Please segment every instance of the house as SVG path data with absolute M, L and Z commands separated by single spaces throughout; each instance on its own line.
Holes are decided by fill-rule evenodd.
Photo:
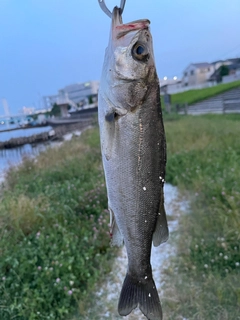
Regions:
M 214 71 L 214 65 L 211 64 L 206 62 L 202 62 L 204 63 L 193 63 L 188 66 L 184 71 L 183 73 L 182 84 L 184 86 L 193 86 L 201 84 L 206 82 Z
M 173 94 L 190 90 L 195 89 L 200 89 L 214 86 L 221 82 L 225 83 L 240 80 L 240 58 L 236 58 L 232 59 L 222 60 L 215 61 L 211 63 L 206 62 L 198 63 L 191 63 L 183 72 L 183 76 L 181 80 L 179 80 L 175 77 L 169 80 L 165 77 L 162 80 L 160 79 L 161 94 Z
M 181 80 L 177 80 L 173 82 L 165 83 L 163 82 L 162 84 L 160 81 L 160 89 L 161 95 L 167 94 L 165 93 L 171 94 L 181 91 L 182 87 L 182 83 Z
M 236 58 L 234 59 L 230 59 L 223 61 L 217 61 L 212 63 L 214 66 L 215 70 L 208 80 L 208 81 L 213 82 L 218 82 L 216 83 L 223 82 L 229 82 L 234 81 L 239 79 L 238 75 L 240 70 L 240 58 Z
M 229 71 L 228 75 L 223 76 L 222 79 L 222 83 L 226 83 L 240 80 L 240 63 L 235 63 L 233 64 L 228 66 L 229 70 Z

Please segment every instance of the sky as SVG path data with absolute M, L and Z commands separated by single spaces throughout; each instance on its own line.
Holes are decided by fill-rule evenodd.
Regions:
M 42 96 L 57 94 L 58 90 L 66 86 L 74 83 L 100 79 L 105 49 L 108 41 L 111 20 L 100 8 L 97 0 L 0 0 L 0 115 L 4 113 L 2 98 L 6 99 L 12 114 L 19 112 L 23 106 L 38 108 L 42 107 Z M 151 21 L 151 27 L 157 71 L 159 78 L 177 76 L 181 78 L 183 71 L 190 63 L 209 62 L 230 58 L 240 57 L 240 0 L 127 0 L 123 16 L 123 22 L 128 22 L 139 19 L 146 18 Z M 120 5 L 120 0 L 105 0 L 107 5 L 111 11 L 115 5 Z

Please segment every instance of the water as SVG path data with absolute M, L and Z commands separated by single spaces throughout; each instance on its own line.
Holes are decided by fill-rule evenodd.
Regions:
M 9 167 L 14 165 L 18 165 L 22 160 L 23 156 L 37 156 L 41 151 L 45 150 L 49 143 L 42 143 L 35 146 L 28 144 L 14 148 L 8 149 L 0 149 L 0 182 L 2 182 L 4 178 L 4 174 Z M 33 128 L 13 130 L 13 131 L 0 132 L 0 141 L 6 141 L 12 138 L 15 138 L 33 135 L 48 131 L 52 129 L 49 125 L 45 127 Z M 4 125 L 0 125 L 0 130 L 5 130 Z M 15 126 L 10 126 L 11 129 Z
M 0 149 L 0 183 L 3 182 L 6 170 L 8 170 L 10 166 L 14 166 L 20 164 L 24 156 L 33 157 L 37 156 L 41 152 L 45 150 L 49 147 L 54 147 L 59 146 L 62 142 L 54 141 L 47 141 L 49 142 L 40 143 L 32 145 L 30 144 L 25 144 L 25 145 L 9 149 Z M 14 137 L 20 137 L 30 135 L 40 133 L 45 131 L 49 131 L 53 128 L 49 127 L 36 128 L 24 129 L 14 131 L 6 132 L 7 134 L 14 133 Z M 73 135 L 78 136 L 81 134 L 81 131 L 76 130 L 71 133 L 65 134 L 63 137 L 64 141 L 71 140 Z M 3 132 L 0 132 L 0 141 L 2 136 Z M 7 140 L 10 139 L 8 135 Z
M 34 157 L 38 155 L 40 152 L 45 150 L 49 145 L 49 143 L 41 143 L 43 144 L 38 144 L 35 146 L 33 146 L 29 144 L 23 145 L 23 146 L 10 149 L 6 149 L 2 150 L 0 148 L 0 182 L 3 182 L 5 173 L 10 166 L 14 166 L 20 164 L 24 156 Z
M 0 141 L 6 141 L 12 139 L 10 138 L 27 137 L 35 134 L 39 134 L 43 132 L 50 131 L 52 128 L 49 126 L 33 128 L 21 129 L 22 128 L 15 130 L 2 132 L 1 130 L 4 130 L 8 128 L 1 124 L 0 129 Z M 16 126 L 10 126 L 9 128 L 16 128 Z

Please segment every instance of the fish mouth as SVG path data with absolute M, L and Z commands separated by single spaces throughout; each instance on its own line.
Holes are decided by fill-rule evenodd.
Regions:
M 116 39 L 123 37 L 130 32 L 134 32 L 145 29 L 148 29 L 150 22 L 148 19 L 143 19 L 137 20 L 124 24 L 123 25 L 122 17 L 120 11 L 121 10 L 117 7 L 116 6 L 113 10 L 112 17 L 112 30 L 115 35 Z

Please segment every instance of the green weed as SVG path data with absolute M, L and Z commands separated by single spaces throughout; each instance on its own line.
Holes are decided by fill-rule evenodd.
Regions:
M 86 131 L 80 138 L 75 138 L 56 149 L 50 149 L 43 153 L 36 159 L 26 159 L 19 168 L 13 168 L 8 172 L 6 186 L 2 192 L 0 208 L 0 219 L 1 223 L 0 240 L 0 320 L 18 319 L 23 320 L 46 319 L 67 319 L 73 314 L 80 304 L 83 308 L 95 283 L 109 271 L 109 260 L 113 254 L 113 250 L 109 248 L 107 201 L 101 162 L 98 129 Z
M 240 86 L 240 81 L 237 81 L 233 82 L 224 84 L 220 84 L 216 86 L 202 89 L 191 90 L 179 93 L 173 94 L 171 96 L 171 103 L 174 104 L 181 104 L 188 103 L 189 105 L 198 102 L 229 90 Z
M 190 212 L 181 218 L 178 242 L 178 255 L 172 263 L 171 270 L 177 270 L 169 273 L 169 281 L 174 283 L 175 303 L 166 301 L 166 307 L 170 315 L 169 319 L 174 319 L 179 314 L 189 319 L 239 319 L 240 309 L 240 292 L 239 288 L 240 270 L 240 219 L 239 215 L 240 195 L 240 140 L 236 137 L 240 136 L 240 128 L 239 123 L 240 115 L 210 115 L 195 117 L 184 117 L 174 122 L 166 122 L 166 128 L 168 147 L 167 181 L 179 186 L 183 190 L 188 190 L 190 197 Z

